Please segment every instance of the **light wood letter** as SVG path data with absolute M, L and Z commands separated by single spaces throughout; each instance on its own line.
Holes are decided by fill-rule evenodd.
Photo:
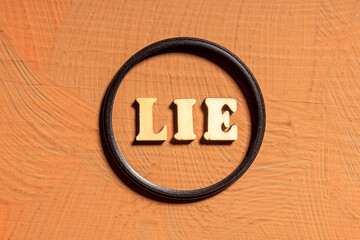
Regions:
M 206 98 L 205 103 L 208 109 L 208 130 L 204 134 L 204 139 L 211 141 L 232 141 L 237 139 L 237 126 L 235 125 L 230 126 L 230 111 L 224 110 L 224 106 L 228 106 L 231 112 L 235 112 L 237 108 L 237 104 L 236 100 L 229 98 Z M 222 130 L 223 125 L 226 128 L 230 128 L 226 132 Z
M 175 99 L 173 103 L 177 105 L 177 125 L 178 127 L 177 132 L 174 136 L 175 139 L 180 141 L 182 140 L 186 141 L 189 140 L 193 140 L 197 137 L 196 136 L 193 131 L 193 113 L 192 108 L 196 101 L 195 99 Z
M 136 137 L 136 141 L 165 141 L 167 137 L 167 127 L 165 124 L 164 126 L 160 131 L 160 132 L 155 134 L 153 131 L 153 113 L 152 109 L 153 105 L 157 100 L 156 98 L 136 98 L 136 101 L 139 105 L 139 132 L 137 136 Z

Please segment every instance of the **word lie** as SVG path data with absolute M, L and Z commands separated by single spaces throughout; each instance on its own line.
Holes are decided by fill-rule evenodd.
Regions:
M 237 140 L 237 126 L 235 125 L 230 126 L 230 114 L 236 111 L 237 107 L 237 103 L 236 100 L 229 98 L 205 98 L 205 104 L 208 110 L 207 113 L 207 130 L 203 136 L 206 141 L 232 141 Z M 163 127 L 158 133 L 153 133 L 153 113 L 152 109 L 157 100 L 156 98 L 135 98 L 139 106 L 139 132 L 136 137 L 136 141 L 165 141 L 167 138 L 167 127 L 165 124 Z M 178 129 L 174 136 L 175 139 L 179 141 L 190 141 L 195 139 L 196 137 L 193 130 L 193 115 L 192 108 L 197 101 L 194 99 L 176 99 L 172 102 L 177 106 L 177 123 Z M 227 131 L 223 130 L 223 125 Z

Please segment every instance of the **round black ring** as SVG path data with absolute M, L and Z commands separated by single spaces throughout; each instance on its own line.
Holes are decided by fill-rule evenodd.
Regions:
M 244 63 L 233 53 L 219 45 L 209 41 L 196 38 L 183 37 L 179 38 L 172 38 L 153 43 L 134 54 L 120 69 L 115 76 L 108 88 L 104 98 L 102 107 L 103 111 L 103 129 L 106 142 L 112 155 L 116 162 L 126 175 L 139 186 L 153 194 L 161 197 L 182 200 L 196 200 L 208 197 L 220 192 L 229 186 L 242 176 L 253 162 L 260 148 L 265 132 L 265 106 L 261 91 L 257 82 L 253 75 Z M 183 47 L 189 47 L 204 51 L 208 51 L 227 61 L 237 68 L 244 77 L 250 89 L 253 100 L 255 100 L 256 113 L 255 120 L 257 128 L 254 132 L 249 145 L 248 150 L 243 160 L 237 168 L 229 175 L 220 181 L 212 185 L 203 188 L 191 190 L 175 190 L 159 186 L 147 180 L 137 173 L 130 165 L 122 154 L 116 142 L 112 125 L 112 113 L 115 96 L 120 85 L 127 73 L 137 64 L 145 59 L 171 49 L 175 49 L 176 52 L 180 52 Z

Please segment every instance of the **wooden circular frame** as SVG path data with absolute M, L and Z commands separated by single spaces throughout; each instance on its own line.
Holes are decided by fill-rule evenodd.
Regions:
M 250 166 L 254 160 L 259 150 L 262 143 L 265 131 L 265 126 L 266 118 L 264 102 L 261 91 L 257 82 L 253 75 L 244 63 L 233 53 L 221 46 L 212 42 L 203 39 L 182 37 L 183 38 L 171 38 L 154 43 L 144 48 L 132 56 L 119 70 L 110 84 L 105 95 L 103 102 L 102 113 L 103 131 L 107 145 L 114 159 L 123 172 L 135 183 L 142 188 L 160 197 L 180 200 L 199 200 L 213 195 L 225 189 L 242 176 Z M 115 96 L 120 85 L 127 73 L 138 63 L 152 56 L 164 53 L 168 51 L 183 52 L 181 51 L 188 48 L 209 52 L 223 59 L 236 68 L 235 70 L 242 74 L 244 79 L 249 87 L 251 96 L 255 101 L 255 118 L 251 120 L 256 124 L 257 128 L 253 132 L 246 155 L 238 167 L 226 177 L 219 182 L 203 188 L 191 190 L 178 190 L 162 187 L 151 182 L 144 178 L 131 167 L 117 145 L 112 126 L 112 113 Z

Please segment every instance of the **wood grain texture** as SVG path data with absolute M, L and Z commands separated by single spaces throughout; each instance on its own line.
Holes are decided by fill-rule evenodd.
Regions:
M 282 1 L 249 1 L 184 1 L 46 0 L 26 1 L 0 0 L 0 11 L 0 233 L 0 239 L 276 239 L 360 239 L 360 81 L 360 6 L 357 1 Z M 145 46 L 158 40 L 178 36 L 200 37 L 217 43 L 237 54 L 250 68 L 261 86 L 267 109 L 267 129 L 260 153 L 246 174 L 224 192 L 205 200 L 187 204 L 177 204 L 155 201 L 136 193 L 120 180 L 109 165 L 102 148 L 99 132 L 100 105 L 107 87 L 121 65 L 132 55 Z M 139 64 L 127 75 L 116 96 L 113 120 L 116 137 L 122 151 L 134 168 L 151 181 L 166 187 L 190 189 L 206 186 L 221 179 L 239 164 L 247 148 L 250 134 L 250 120 L 244 95 L 229 75 L 213 63 L 194 55 L 173 53 L 154 57 Z M 187 145 L 174 145 L 169 140 L 160 145 L 132 145 L 135 135 L 135 110 L 132 105 L 136 97 L 155 97 L 159 100 L 154 107 L 154 129 L 159 130 L 164 124 L 168 124 L 168 139 L 173 135 L 173 117 L 170 105 L 175 98 L 194 98 L 197 102 L 194 108 L 194 132 L 199 137 Z M 198 142 L 203 130 L 203 115 L 201 104 L 205 97 L 230 97 L 238 100 L 238 108 L 230 120 L 238 126 L 238 140 L 229 145 L 203 145 Z

